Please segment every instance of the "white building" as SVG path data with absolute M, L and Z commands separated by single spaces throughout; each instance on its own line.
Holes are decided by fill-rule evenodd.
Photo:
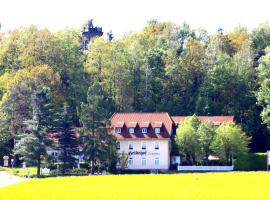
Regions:
M 168 113 L 116 113 L 111 117 L 112 133 L 116 136 L 118 143 L 118 153 L 126 155 L 128 159 L 127 165 L 128 169 L 146 169 L 144 170 L 160 169 L 167 170 L 170 166 L 170 138 L 172 134 L 172 128 L 173 123 Z

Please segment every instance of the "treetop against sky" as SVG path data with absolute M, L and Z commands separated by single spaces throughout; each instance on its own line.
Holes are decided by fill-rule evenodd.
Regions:
M 23 1 L 19 0 L 2 0 L 0 7 L 0 21 L 2 24 L 2 30 L 6 30 L 16 28 L 22 26 L 27 26 L 34 24 L 40 27 L 46 27 L 53 31 L 69 27 L 80 27 L 84 22 L 90 18 L 94 18 L 97 25 L 102 26 L 105 32 L 112 30 L 115 36 L 119 37 L 128 31 L 137 30 L 143 27 L 149 19 L 156 19 L 162 21 L 171 21 L 181 25 L 184 21 L 195 27 L 202 27 L 211 32 L 216 31 L 220 26 L 225 30 L 229 30 L 233 27 L 240 25 L 252 28 L 270 19 L 270 14 L 268 10 L 270 3 L 268 0 L 225 0 L 221 0 L 217 1 L 213 0 L 189 0 L 149 0 L 145 1 L 141 0 L 116 0 L 112 1 L 106 0 L 98 0 L 94 1 L 84 0 L 45 0 L 27 0 Z

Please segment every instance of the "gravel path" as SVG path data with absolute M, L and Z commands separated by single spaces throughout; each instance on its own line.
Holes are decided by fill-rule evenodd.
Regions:
M 9 174 L 10 173 L 0 171 L 0 190 L 3 187 L 13 184 L 26 180 L 26 179 L 14 176 Z

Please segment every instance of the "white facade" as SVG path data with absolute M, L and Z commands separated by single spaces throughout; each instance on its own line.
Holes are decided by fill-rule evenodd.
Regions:
M 120 144 L 120 148 L 118 149 L 118 153 L 120 154 L 124 153 L 128 158 L 128 160 L 127 165 L 128 169 L 143 169 L 148 170 L 161 169 L 165 170 L 169 169 L 170 163 L 170 143 L 169 139 L 160 140 L 156 140 L 152 139 L 150 140 L 122 140 L 118 141 Z

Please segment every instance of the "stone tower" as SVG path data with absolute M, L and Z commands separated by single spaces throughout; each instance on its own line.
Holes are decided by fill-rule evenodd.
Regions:
M 92 39 L 96 37 L 102 36 L 103 34 L 102 28 L 100 27 L 94 27 L 93 24 L 93 20 L 91 20 L 93 19 L 89 20 L 87 26 L 84 27 L 82 33 L 82 49 L 85 50 L 87 49 L 87 46 L 88 44 L 91 40 Z

